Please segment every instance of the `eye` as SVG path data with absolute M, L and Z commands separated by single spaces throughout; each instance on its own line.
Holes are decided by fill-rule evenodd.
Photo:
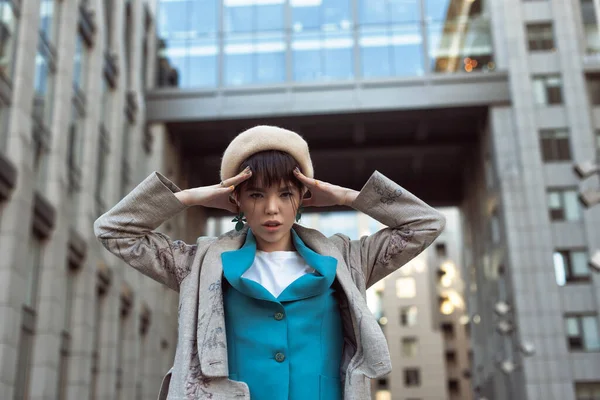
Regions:
M 281 196 L 287 198 L 293 195 L 292 192 L 285 192 L 281 194 Z
M 260 193 L 252 193 L 248 196 L 254 199 L 258 199 L 258 198 L 262 197 L 262 194 Z

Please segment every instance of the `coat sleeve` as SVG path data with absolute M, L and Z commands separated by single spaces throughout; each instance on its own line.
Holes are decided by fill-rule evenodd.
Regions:
M 177 291 L 182 281 L 190 271 L 192 261 L 196 253 L 199 241 L 192 246 L 179 240 L 172 241 L 167 235 L 153 231 L 164 222 L 187 208 L 173 193 L 181 191 L 175 184 L 158 172 L 153 172 L 117 204 L 94 222 L 94 231 L 96 236 L 106 249 L 145 275 Z
M 445 227 L 445 216 L 379 172 L 375 171 L 361 190 L 359 194 L 352 204 L 353 208 L 366 214 L 387 226 L 374 234 L 363 237 L 358 240 L 351 240 L 346 236 L 338 234 L 330 238 L 348 259 L 353 269 L 360 269 L 363 275 L 366 289 L 396 270 L 418 255 L 436 239 Z

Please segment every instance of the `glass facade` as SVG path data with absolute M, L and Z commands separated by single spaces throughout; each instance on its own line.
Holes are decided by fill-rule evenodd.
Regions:
M 384 79 L 420 76 L 432 73 L 451 73 L 495 70 L 486 0 L 426 0 L 416 1 L 394 0 L 159 0 L 158 25 L 160 44 L 158 85 L 191 88 L 235 87 L 258 85 L 275 85 L 290 82 L 339 82 L 366 79 Z

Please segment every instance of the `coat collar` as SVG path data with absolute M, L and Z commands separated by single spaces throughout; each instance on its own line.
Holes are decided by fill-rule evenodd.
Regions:
M 254 261 L 257 247 L 255 238 L 252 231 L 248 229 L 244 245 L 239 250 L 225 251 L 221 255 L 224 276 L 234 288 L 248 296 L 259 299 L 276 302 L 298 300 L 314 296 L 325 292 L 331 285 L 335 277 L 337 261 L 334 257 L 319 254 L 307 247 L 297 233 L 292 229 L 292 240 L 295 248 L 306 263 L 316 270 L 317 274 L 308 274 L 300 278 L 291 284 L 276 298 L 261 285 L 251 280 L 242 277 L 243 273 L 251 267 Z

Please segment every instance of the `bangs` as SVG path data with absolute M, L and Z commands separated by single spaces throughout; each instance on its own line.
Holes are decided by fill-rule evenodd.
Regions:
M 239 173 L 249 166 L 252 171 L 252 176 L 241 184 L 239 188 L 242 189 L 248 186 L 260 188 L 268 188 L 272 186 L 278 186 L 282 183 L 294 186 L 300 193 L 303 185 L 295 176 L 293 172 L 294 168 L 299 167 L 298 163 L 292 156 L 285 152 L 276 150 L 269 150 L 256 153 L 244 161 L 240 166 Z

